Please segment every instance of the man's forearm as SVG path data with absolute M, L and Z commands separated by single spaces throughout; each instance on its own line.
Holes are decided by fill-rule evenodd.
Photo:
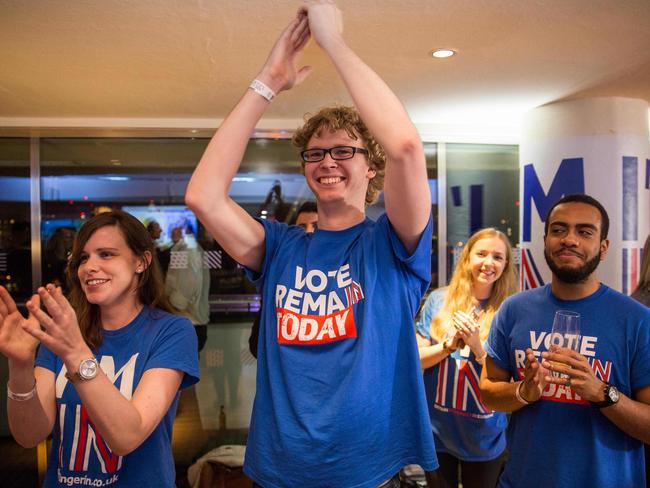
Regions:
M 507 412 L 514 412 L 526 406 L 517 399 L 516 392 L 519 382 L 514 382 L 495 380 L 481 377 L 480 384 L 481 398 L 483 403 L 489 408 L 496 411 Z
M 650 443 L 650 405 L 634 400 L 620 393 L 619 401 L 614 405 L 600 409 L 601 413 L 613 423 L 621 430 L 630 436 L 642 441 L 647 444 Z
M 373 69 L 368 66 L 343 40 L 340 39 L 325 48 L 354 102 L 364 122 L 385 151 L 390 160 L 398 159 L 407 141 L 417 146 L 416 152 L 422 151 L 421 141 L 417 130 L 411 121 L 403 105 L 390 88 Z
M 235 108 L 222 124 L 212 139 L 193 174 L 188 186 L 186 196 L 189 206 L 197 211 L 202 207 L 208 206 L 217 199 L 227 199 L 232 179 L 238 170 L 252 132 L 268 105 L 267 101 L 254 92 L 247 90 Z

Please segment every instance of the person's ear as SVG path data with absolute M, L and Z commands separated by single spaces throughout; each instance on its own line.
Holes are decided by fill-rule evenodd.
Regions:
M 604 261 L 605 258 L 608 252 L 609 246 L 609 239 L 605 239 L 601 241 L 600 248 L 600 261 Z
M 136 267 L 136 273 L 140 274 L 141 273 L 145 271 L 151 264 L 152 260 L 152 255 L 150 251 L 145 251 L 143 255 L 144 256 L 140 258 L 138 263 Z
M 368 179 L 371 179 L 375 177 L 376 175 L 376 170 L 369 168 L 367 172 L 367 175 Z

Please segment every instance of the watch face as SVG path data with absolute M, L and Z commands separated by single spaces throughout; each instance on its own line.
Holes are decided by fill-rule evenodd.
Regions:
M 616 403 L 617 402 L 619 398 L 619 394 L 617 389 L 614 387 L 610 387 L 607 393 L 610 400 L 614 403 Z
M 81 362 L 79 369 L 79 376 L 84 379 L 91 379 L 95 377 L 97 372 L 98 365 L 96 359 L 88 359 Z

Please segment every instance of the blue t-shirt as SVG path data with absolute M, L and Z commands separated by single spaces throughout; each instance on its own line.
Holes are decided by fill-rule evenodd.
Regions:
M 178 393 L 168 411 L 151 434 L 137 449 L 125 456 L 118 456 L 112 452 L 96 430 L 74 387 L 65 377 L 66 369 L 61 359 L 41 344 L 35 364 L 54 372 L 56 381 L 56 404 L 57 412 L 51 452 L 44 487 L 56 487 L 117 486 L 122 487 L 175 487 L 175 471 L 171 445 L 173 423 L 180 393 Z M 102 370 L 126 398 L 130 399 L 145 371 L 152 368 L 176 369 L 184 373 L 181 389 L 198 382 L 199 376 L 196 333 L 189 320 L 169 314 L 161 310 L 144 307 L 137 317 L 129 324 L 118 330 L 103 330 L 103 344 L 94 352 Z
M 598 486 L 645 487 L 643 444 L 621 430 L 597 409 L 581 398 L 569 387 L 550 384 L 540 400 L 513 413 L 507 431 L 507 439 L 510 455 L 499 483 L 500 487 Z M 495 316 L 486 347 L 487 351 L 497 366 L 509 372 L 516 381 L 522 378 L 525 365 L 525 349 L 531 347 L 537 356 L 550 347 L 552 324 L 556 310 L 568 310 L 580 313 L 580 353 L 587 358 L 598 378 L 615 386 L 627 396 L 632 397 L 635 391 L 650 384 L 650 310 L 631 299 L 601 284 L 600 288 L 587 298 L 573 301 L 560 300 L 552 294 L 550 285 L 520 293 L 506 300 Z
M 406 464 L 419 464 L 430 471 L 438 467 L 428 420 L 415 336 L 412 327 L 413 319 L 430 278 L 431 219 L 427 226 L 414 253 L 409 256 L 384 214 L 376 223 L 369 219 L 343 231 L 318 230 L 310 235 L 298 227 L 262 221 L 265 231 L 265 257 L 259 274 L 249 272 L 263 293 L 258 354 L 257 389 L 243 470 L 263 487 L 374 487 L 392 476 Z
M 430 418 L 437 451 L 447 453 L 466 461 L 488 461 L 496 458 L 502 454 L 506 446 L 505 431 L 507 420 L 505 413 L 491 411 L 482 403 L 479 387 L 482 365 L 476 361 L 474 354 L 466 348 L 456 354 L 447 357 L 439 363 L 425 370 L 423 374 Z M 416 323 L 417 332 L 425 338 L 431 340 L 430 330 L 431 322 L 442 309 L 447 288 L 434 290 L 426 300 L 420 318 Z

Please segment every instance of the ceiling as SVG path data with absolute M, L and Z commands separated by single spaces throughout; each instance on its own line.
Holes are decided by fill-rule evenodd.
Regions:
M 207 134 L 224 118 L 259 70 L 274 40 L 300 5 L 295 0 L 0 0 L 0 135 L 24 135 L 29 127 L 43 128 L 43 134 L 84 135 L 77 127 L 104 128 L 111 134 L 143 135 L 167 131 L 173 135 Z M 349 45 L 388 82 L 404 103 L 426 140 L 470 140 L 474 142 L 516 142 L 522 116 L 533 107 L 564 99 L 612 95 L 650 100 L 650 0 L 339 0 L 345 18 L 345 36 Z M 302 85 L 277 97 L 258 127 L 273 130 L 294 128 L 305 113 L 334 102 L 345 103 L 350 101 L 326 56 L 311 42 L 301 60 L 316 70 Z M 435 47 L 448 47 L 459 51 L 452 59 L 435 60 L 428 54 Z

